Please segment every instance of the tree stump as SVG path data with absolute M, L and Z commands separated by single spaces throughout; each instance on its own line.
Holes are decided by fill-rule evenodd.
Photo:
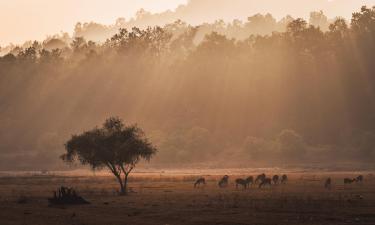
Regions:
M 69 188 L 62 186 L 56 191 L 54 191 L 54 195 L 52 198 L 48 198 L 49 203 L 52 205 L 75 205 L 90 204 L 90 203 L 80 196 L 77 193 L 73 188 Z

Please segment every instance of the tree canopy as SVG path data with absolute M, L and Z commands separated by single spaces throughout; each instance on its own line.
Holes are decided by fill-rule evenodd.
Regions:
M 126 194 L 127 188 L 127 182 L 128 176 L 140 160 L 141 159 L 150 160 L 157 150 L 145 137 L 144 132 L 138 127 L 134 125 L 127 126 L 118 118 L 113 117 L 106 120 L 102 128 L 96 128 L 90 131 L 85 132 L 79 135 L 73 135 L 71 139 L 65 144 L 66 153 L 60 157 L 67 162 L 72 162 L 77 160 L 84 165 L 88 165 L 95 169 L 108 168 L 117 179 L 120 184 L 120 188 L 121 194 Z

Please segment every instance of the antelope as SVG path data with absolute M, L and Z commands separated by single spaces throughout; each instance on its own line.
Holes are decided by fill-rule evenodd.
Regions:
M 258 175 L 256 179 L 255 178 L 255 183 L 258 183 L 263 181 L 266 177 L 266 176 L 263 172 L 263 174 Z
M 227 175 L 225 175 L 219 182 L 218 184 L 220 188 L 223 188 L 228 186 L 228 184 L 229 176 Z
M 198 185 L 199 188 L 201 185 L 206 185 L 206 181 L 205 178 L 200 178 L 195 182 L 194 187 L 195 189 Z
M 247 183 L 247 187 L 249 187 L 251 183 L 251 185 L 254 183 L 254 179 L 253 176 L 250 176 L 246 179 Z
M 351 184 L 357 181 L 356 180 L 356 179 L 345 178 L 344 180 L 344 184 Z
M 264 178 L 259 185 L 259 188 L 261 188 L 266 185 L 272 186 L 272 183 L 271 178 Z
M 362 183 L 363 181 L 363 177 L 364 176 L 360 175 L 354 180 L 358 183 Z
M 274 175 L 272 179 L 272 180 L 276 186 L 277 183 L 278 185 L 279 180 L 279 176 L 278 175 Z
M 244 179 L 239 178 L 235 180 L 236 184 L 236 188 L 238 188 L 239 185 L 241 185 L 245 188 L 243 189 L 246 189 L 248 185 L 248 181 Z
M 327 178 L 325 182 L 325 188 L 327 189 L 331 189 L 331 178 Z
M 288 179 L 287 175 L 284 174 L 283 176 L 282 174 L 281 183 L 284 184 L 288 181 Z

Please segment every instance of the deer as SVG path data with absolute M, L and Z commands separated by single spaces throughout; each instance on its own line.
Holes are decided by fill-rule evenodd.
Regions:
M 287 175 L 284 174 L 283 176 L 282 174 L 281 183 L 284 184 L 288 181 L 288 179 Z
M 357 181 L 356 180 L 356 179 L 345 178 L 344 180 L 344 184 L 351 184 Z
M 247 183 L 247 187 L 250 187 L 250 183 L 252 185 L 254 183 L 254 179 L 253 176 L 250 176 L 246 178 Z
M 242 185 L 244 189 L 246 189 L 248 185 L 248 181 L 244 179 L 239 178 L 235 180 L 236 184 L 236 188 L 238 189 L 238 186 L 241 185 Z
M 327 189 L 331 189 L 331 182 L 332 184 L 331 178 L 327 178 L 325 182 L 324 188 L 325 187 Z
M 362 177 L 364 176 L 360 175 L 354 180 L 358 183 L 362 183 L 364 178 Z
M 225 175 L 219 182 L 218 184 L 220 188 L 224 188 L 227 187 L 229 182 L 228 183 L 229 177 L 228 175 Z
M 272 183 L 271 178 L 266 178 L 262 179 L 262 180 L 260 184 L 259 183 L 259 188 L 261 188 L 267 185 L 272 186 Z
M 205 178 L 201 177 L 203 178 L 199 178 L 194 184 L 194 188 L 200 187 L 202 185 L 206 185 L 206 181 Z
M 263 174 L 258 175 L 256 179 L 255 178 L 255 183 L 258 183 L 263 181 L 266 177 L 266 176 L 263 172 Z
M 279 180 L 279 176 L 278 175 L 274 175 L 272 179 L 272 180 L 276 186 L 277 183 L 278 185 Z

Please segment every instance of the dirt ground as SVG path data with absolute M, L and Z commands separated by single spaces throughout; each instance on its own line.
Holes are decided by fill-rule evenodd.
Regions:
M 52 174 L 46 175 L 30 174 L 4 175 L 0 176 L 0 225 L 127 225 L 148 224 L 152 225 L 199 224 L 206 225 L 213 224 L 286 225 L 335 225 L 344 224 L 375 225 L 375 178 L 370 172 L 362 173 L 365 179 L 363 184 L 344 185 L 343 181 L 344 177 L 355 177 L 359 173 L 288 173 L 289 179 L 287 184 L 260 189 L 254 186 L 246 190 L 235 188 L 234 178 L 257 174 L 239 174 L 230 175 L 230 187 L 223 189 L 218 188 L 217 182 L 223 174 L 203 175 L 208 181 L 206 187 L 194 189 L 193 184 L 195 179 L 202 175 L 196 174 L 179 174 L 163 172 L 151 174 L 134 173 L 130 181 L 130 187 L 131 193 L 127 196 L 119 197 L 116 192 L 118 187 L 116 182 L 111 176 L 95 175 L 80 176 L 74 175 L 60 175 Z M 74 187 L 91 204 L 79 206 L 49 206 L 47 199 L 61 185 Z M 332 190 L 324 190 L 324 180 L 330 176 L 333 180 Z M 266 175 L 274 175 L 268 171 Z

